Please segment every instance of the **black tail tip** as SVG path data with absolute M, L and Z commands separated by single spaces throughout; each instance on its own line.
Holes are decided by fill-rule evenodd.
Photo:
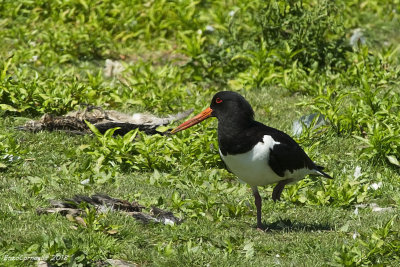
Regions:
M 316 167 L 319 173 L 324 177 L 330 179 L 335 179 L 326 173 L 324 172 L 323 171 L 324 167 L 317 165 L 316 166 Z
M 334 178 L 324 172 L 320 171 L 323 176 L 324 177 L 330 179 L 334 179 Z

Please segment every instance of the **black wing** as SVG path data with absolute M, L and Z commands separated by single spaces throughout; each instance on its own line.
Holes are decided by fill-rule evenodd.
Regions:
M 280 143 L 275 145 L 270 151 L 269 164 L 273 171 L 283 178 L 285 171 L 293 172 L 295 170 L 300 169 L 307 168 L 311 170 L 316 169 L 316 165 L 314 163 L 301 148 L 301 147 L 296 144 L 291 143 L 291 144 Z

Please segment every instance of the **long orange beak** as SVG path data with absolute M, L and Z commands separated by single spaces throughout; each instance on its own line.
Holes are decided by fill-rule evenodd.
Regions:
M 206 109 L 194 117 L 186 121 L 171 131 L 171 134 L 174 134 L 178 132 L 186 129 L 197 124 L 206 119 L 210 117 L 213 110 L 210 108 L 208 108 Z

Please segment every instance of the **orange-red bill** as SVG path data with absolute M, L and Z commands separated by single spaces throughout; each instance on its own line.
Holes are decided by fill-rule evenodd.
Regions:
M 213 110 L 210 108 L 208 108 L 206 109 L 194 117 L 186 121 L 171 131 L 171 134 L 174 134 L 178 132 L 186 129 L 197 124 L 206 119 L 210 117 Z

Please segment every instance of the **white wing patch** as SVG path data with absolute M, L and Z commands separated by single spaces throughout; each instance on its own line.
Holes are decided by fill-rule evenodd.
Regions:
M 220 152 L 221 157 L 231 172 L 232 172 L 241 180 L 247 183 L 251 186 L 261 186 L 274 183 L 291 178 L 295 181 L 301 180 L 306 174 L 316 173 L 316 170 L 302 169 L 295 170 L 292 172 L 286 171 L 284 177 L 277 175 L 268 164 L 271 150 L 276 145 L 281 143 L 275 141 L 270 135 L 264 135 L 263 142 L 260 142 L 255 145 L 252 150 L 242 154 L 230 155 L 228 154 L 225 156 Z

